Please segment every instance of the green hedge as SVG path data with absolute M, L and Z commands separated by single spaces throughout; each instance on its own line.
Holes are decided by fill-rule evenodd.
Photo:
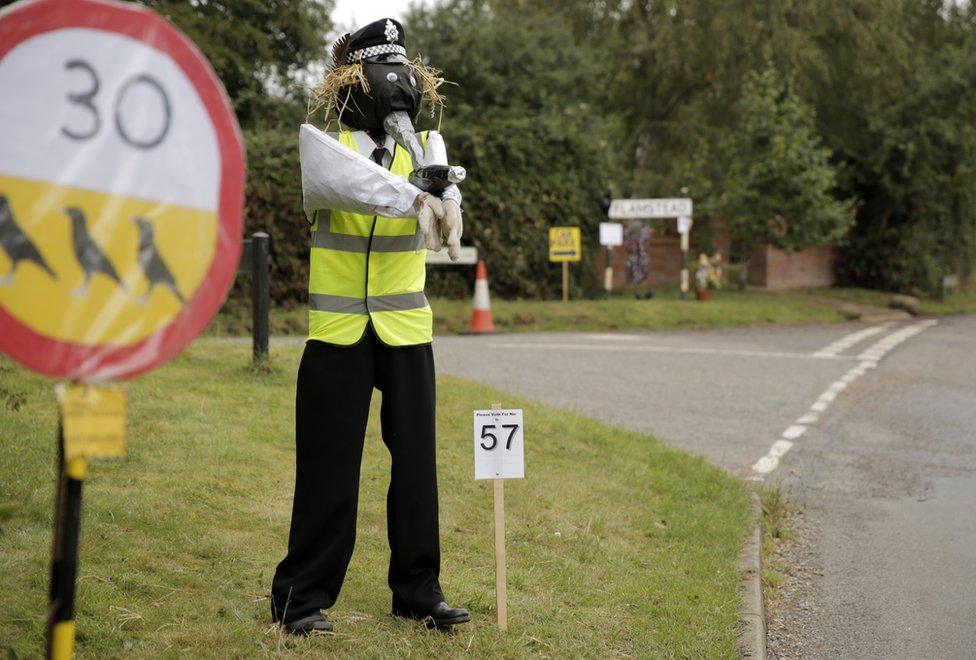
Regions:
M 277 305 L 288 307 L 303 303 L 307 300 L 309 226 L 302 211 L 301 180 L 298 150 L 298 127 L 294 129 L 281 129 L 245 132 L 244 136 L 247 149 L 248 167 L 245 212 L 245 236 L 257 231 L 266 231 L 271 237 L 272 253 L 270 287 L 271 298 Z M 239 277 L 232 292 L 234 298 L 247 298 L 247 279 Z
M 599 199 L 605 187 L 598 149 L 580 133 L 552 121 L 523 118 L 496 118 L 491 122 L 469 122 L 464 126 L 444 128 L 451 160 L 467 167 L 470 178 L 463 184 L 465 231 L 462 244 L 476 246 L 488 264 L 493 292 L 507 297 L 552 298 L 559 296 L 561 284 L 560 266 L 548 263 L 547 228 L 554 225 L 580 225 L 584 238 L 583 262 L 570 269 L 575 296 L 595 286 L 594 261 L 598 248 Z M 248 171 L 245 234 L 263 230 L 272 236 L 271 295 L 276 304 L 287 307 L 305 303 L 308 274 L 308 227 L 301 209 L 301 188 L 296 129 L 247 132 L 245 136 L 248 152 Z M 430 267 L 427 292 L 438 295 L 470 296 L 474 268 Z M 233 296 L 247 296 L 246 281 L 239 277 Z
M 496 117 L 489 122 L 467 122 L 462 126 L 452 126 L 444 130 L 451 161 L 460 163 L 468 169 L 469 179 L 463 183 L 465 234 L 463 244 L 476 246 L 488 265 L 492 292 L 507 297 L 544 299 L 559 297 L 561 289 L 561 266 L 548 263 L 548 227 L 560 225 L 581 226 L 584 240 L 583 262 L 571 267 L 571 281 L 576 295 L 594 286 L 594 262 L 598 249 L 598 225 L 602 218 L 599 201 L 605 186 L 604 171 L 596 145 L 588 143 L 582 134 L 550 120 Z M 470 294 L 470 272 L 442 267 L 429 269 L 429 291 L 443 295 Z

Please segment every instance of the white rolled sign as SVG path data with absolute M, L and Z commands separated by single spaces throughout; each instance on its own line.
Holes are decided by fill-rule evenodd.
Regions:
M 618 199 L 612 201 L 608 214 L 609 219 L 639 219 L 672 218 L 684 216 L 692 217 L 693 213 L 693 206 L 691 198 L 663 198 L 659 199 Z

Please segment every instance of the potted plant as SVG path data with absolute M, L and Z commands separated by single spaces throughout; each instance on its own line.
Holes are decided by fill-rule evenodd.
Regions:
M 698 260 L 698 265 L 695 272 L 695 278 L 696 298 L 700 301 L 708 301 L 711 297 L 711 286 L 714 278 L 713 271 L 709 257 L 704 253 L 700 253 Z
M 698 265 L 695 272 L 695 279 L 696 299 L 703 301 L 707 301 L 711 299 L 711 292 L 712 290 L 721 288 L 723 276 L 723 258 L 721 253 L 717 252 L 711 259 L 704 252 L 699 255 Z

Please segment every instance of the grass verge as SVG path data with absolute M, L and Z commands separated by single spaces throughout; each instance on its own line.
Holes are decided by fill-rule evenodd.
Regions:
M 935 299 L 923 298 L 919 299 L 919 310 L 921 314 L 928 316 L 941 316 L 966 313 L 976 313 L 976 286 L 955 292 L 946 296 L 942 299 Z M 892 293 L 863 289 L 838 287 L 829 289 L 818 289 L 813 293 L 838 300 L 880 307 L 886 307 L 891 299 Z
M 681 300 L 677 290 L 661 290 L 651 301 L 619 296 L 611 300 L 540 301 L 493 299 L 492 309 L 495 326 L 501 332 L 562 331 L 636 331 L 702 329 L 736 326 L 841 322 L 848 320 L 838 303 L 846 302 L 886 309 L 892 294 L 853 288 L 830 288 L 775 292 L 760 290 L 740 291 L 729 289 L 713 292 L 713 299 L 706 303 Z M 471 312 L 471 301 L 440 298 L 432 298 L 435 335 L 456 334 L 467 330 Z M 246 335 L 250 333 L 250 310 L 244 302 L 233 300 L 228 302 L 206 331 L 213 336 Z M 934 316 L 976 312 L 976 288 L 949 295 L 943 300 L 921 299 L 920 308 L 923 315 Z M 271 332 L 275 335 L 303 335 L 307 328 L 307 311 L 302 307 L 288 309 L 274 308 L 271 315 Z
M 438 398 L 443 584 L 452 602 L 470 605 L 474 620 L 451 634 L 431 632 L 387 616 L 385 505 L 389 458 L 379 438 L 377 410 L 370 419 L 363 468 L 357 547 L 340 600 L 332 611 L 336 635 L 306 639 L 287 638 L 269 624 L 267 593 L 274 567 L 285 551 L 293 482 L 293 382 L 301 347 L 275 348 L 274 358 L 259 369 L 248 368 L 249 349 L 203 340 L 165 367 L 129 385 L 128 458 L 93 465 L 86 485 L 77 599 L 78 651 L 81 657 L 138 657 L 301 655 L 355 657 L 546 656 L 730 657 L 735 654 L 739 577 L 735 562 L 748 521 L 748 496 L 743 484 L 698 458 L 669 448 L 654 439 L 523 400 L 466 381 L 440 377 Z M 53 491 L 55 415 L 51 384 L 0 359 L 0 650 L 11 657 L 36 656 L 43 647 Z M 472 481 L 470 410 L 497 402 L 525 408 L 527 479 L 507 484 L 510 630 L 505 635 L 495 630 L 490 483 Z
M 631 297 L 620 296 L 610 300 L 539 301 L 494 299 L 491 306 L 496 329 L 505 332 L 559 331 L 619 331 L 701 329 L 733 326 L 840 322 L 846 319 L 827 296 L 815 296 L 806 291 L 782 292 L 724 290 L 713 292 L 713 299 L 705 303 L 689 300 L 681 301 L 678 290 L 660 290 L 652 300 L 637 300 Z M 471 314 L 471 300 L 432 298 L 435 334 L 456 334 L 467 329 Z M 230 300 L 208 328 L 209 335 L 246 335 L 250 333 L 250 312 L 247 304 L 237 300 Z M 271 316 L 271 332 L 276 335 L 305 334 L 307 327 L 307 312 L 302 306 L 290 309 L 273 308 Z
M 732 290 L 715 291 L 710 301 L 681 300 L 678 290 L 659 290 L 652 300 L 637 300 L 631 297 L 620 297 L 609 300 L 580 300 L 564 303 L 560 301 L 496 300 L 492 302 L 493 319 L 497 329 L 507 332 L 542 331 L 634 331 L 700 329 L 747 325 L 775 324 L 824 323 L 844 321 L 844 317 L 828 304 L 799 295 L 752 290 L 743 292 Z M 467 330 L 471 312 L 471 301 L 435 299 L 431 302 L 435 320 L 435 331 L 441 334 L 452 334 Z

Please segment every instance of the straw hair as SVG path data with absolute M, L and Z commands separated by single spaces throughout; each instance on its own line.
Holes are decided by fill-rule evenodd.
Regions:
M 330 124 L 333 116 L 340 121 L 350 101 L 349 88 L 359 84 L 368 95 L 369 84 L 364 72 L 362 60 L 348 65 L 334 59 L 332 66 L 321 83 L 310 89 L 307 113 L 307 120 L 324 108 L 326 124 Z M 428 105 L 430 116 L 434 117 L 437 110 L 442 110 L 446 99 L 437 89 L 446 82 L 440 70 L 425 65 L 419 56 L 415 60 L 408 62 L 411 72 L 416 76 L 423 101 Z
M 369 83 L 365 76 L 362 61 L 350 64 L 334 66 L 327 72 L 323 81 L 316 86 L 311 88 L 307 111 L 307 120 L 324 107 L 326 111 L 325 116 L 328 124 L 333 110 L 340 119 L 347 106 L 351 97 L 345 92 L 352 86 L 361 85 L 365 92 L 369 93 Z

